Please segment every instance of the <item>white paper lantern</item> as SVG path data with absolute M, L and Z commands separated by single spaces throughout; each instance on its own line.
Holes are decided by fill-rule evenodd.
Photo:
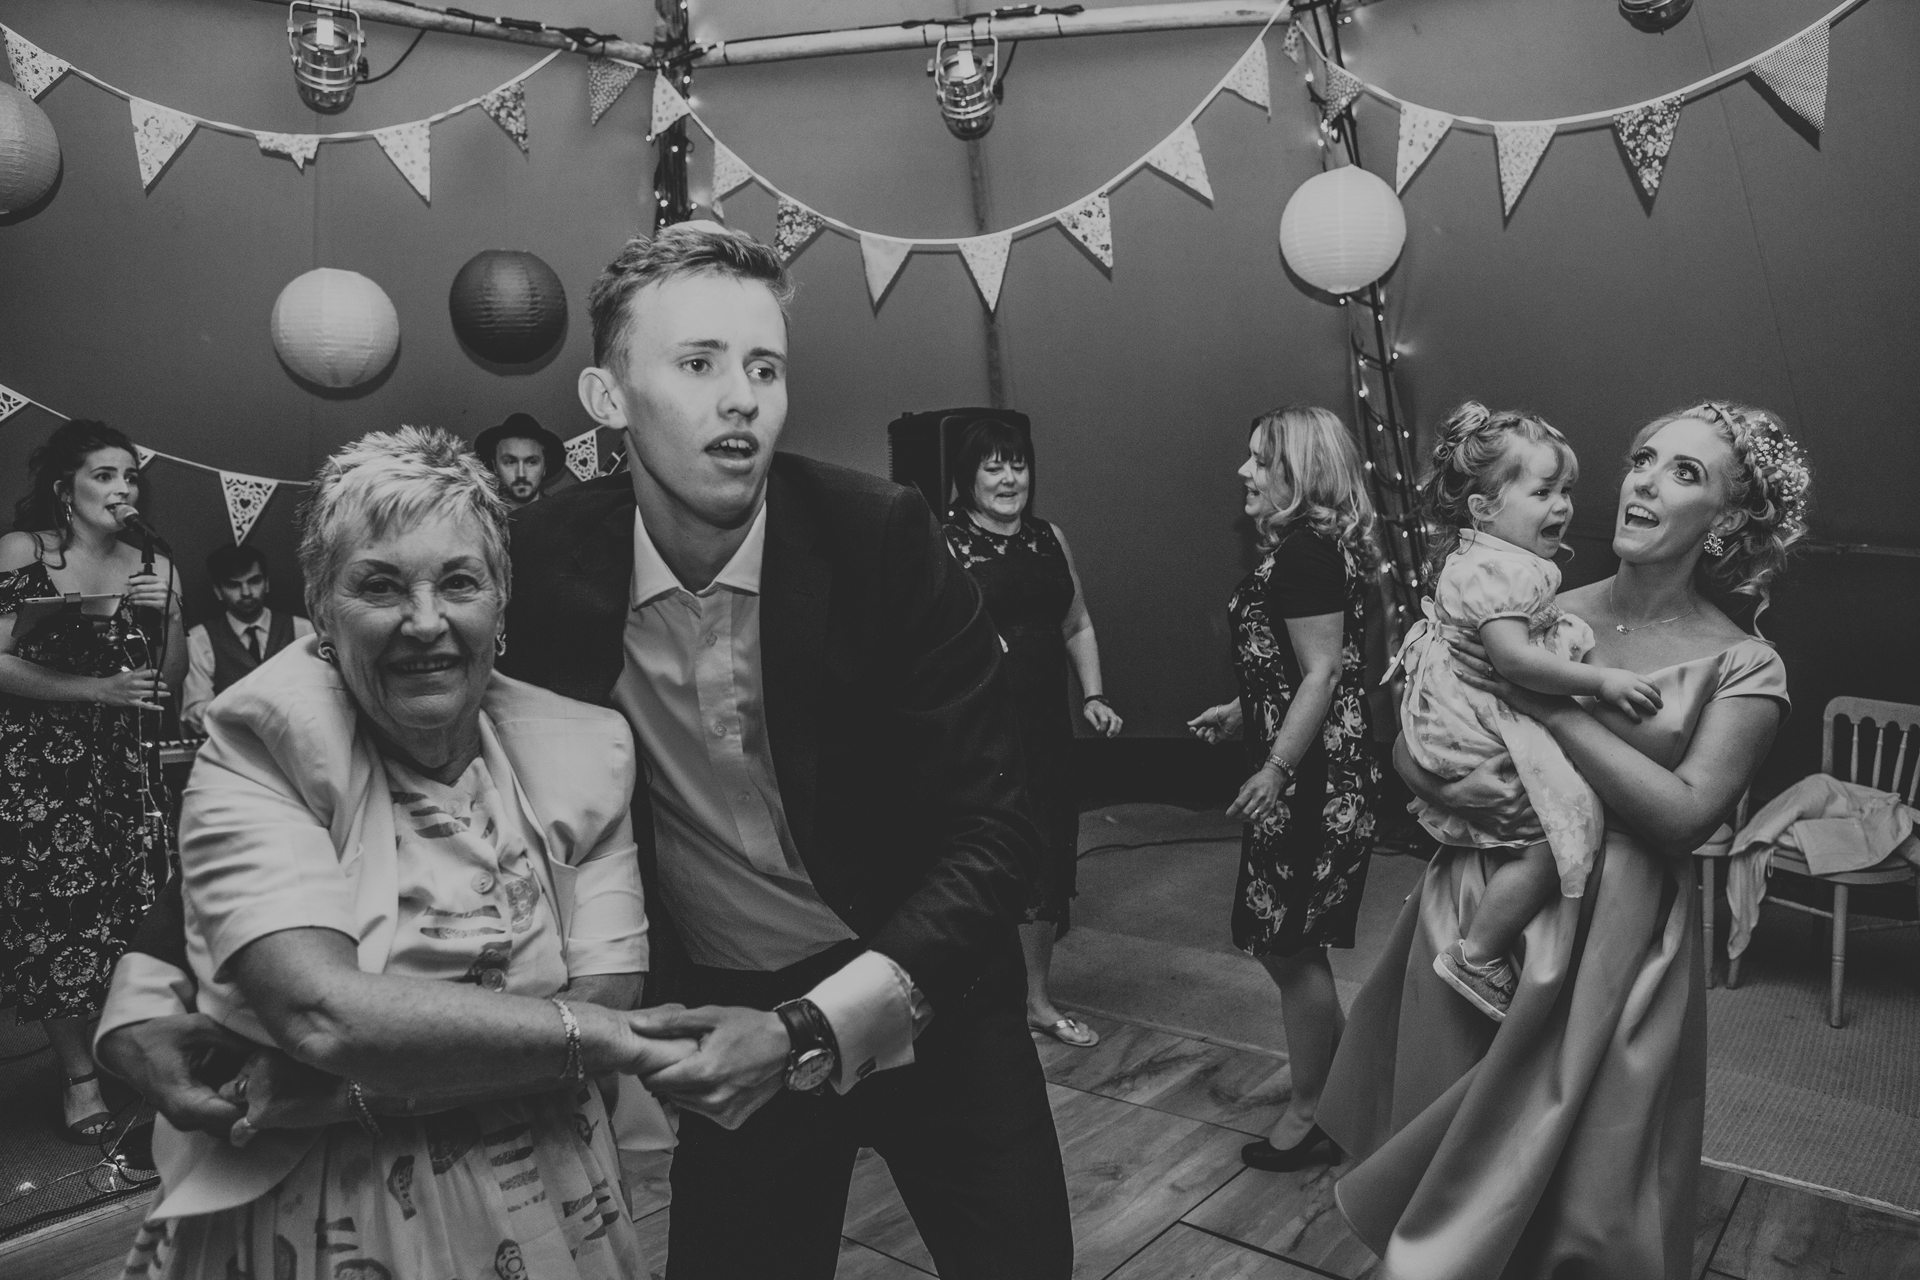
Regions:
M 1315 287 L 1336 294 L 1350 294 L 1379 279 L 1396 262 L 1405 241 L 1406 227 L 1403 208 L 1389 184 L 1360 166 L 1347 166 L 1318 174 L 1302 184 L 1287 203 L 1280 222 L 1279 241 L 1285 260 L 1295 273 Z
M 58 177 L 61 161 L 60 145 L 49 117 L 29 95 L 11 86 L 0 82 L 0 214 L 11 214 L 32 206 L 45 196 Z
M 307 381 L 331 388 L 353 387 L 379 374 L 393 359 L 399 340 L 398 316 L 389 298 L 375 282 L 355 272 L 321 267 L 297 277 L 282 290 L 272 312 L 271 331 L 275 350 L 288 368 Z

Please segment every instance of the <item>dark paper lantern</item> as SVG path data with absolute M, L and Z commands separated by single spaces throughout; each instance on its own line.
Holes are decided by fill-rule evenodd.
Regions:
M 0 215 L 11 214 L 30 207 L 47 195 L 58 176 L 61 163 L 60 145 L 49 117 L 27 93 L 0 82 Z
M 487 360 L 508 364 L 525 364 L 542 358 L 558 343 L 566 327 L 566 295 L 558 275 L 545 263 L 531 252 L 489 249 L 476 255 L 461 268 L 450 289 L 449 304 L 453 328 L 465 344 Z

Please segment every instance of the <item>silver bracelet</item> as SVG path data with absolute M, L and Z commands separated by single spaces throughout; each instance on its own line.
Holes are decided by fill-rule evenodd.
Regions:
M 365 1099 L 361 1085 L 356 1081 L 349 1080 L 347 1090 L 348 1102 L 363 1130 L 377 1141 L 384 1135 Z
M 585 1078 L 580 1027 L 574 1014 L 567 1004 L 556 996 L 548 998 L 561 1014 L 565 1032 L 565 1060 L 560 1078 L 566 1083 L 575 1083 Z
M 1278 770 L 1282 775 L 1284 781 L 1292 782 L 1296 773 L 1296 768 L 1276 754 L 1272 754 L 1267 757 L 1265 764 Z

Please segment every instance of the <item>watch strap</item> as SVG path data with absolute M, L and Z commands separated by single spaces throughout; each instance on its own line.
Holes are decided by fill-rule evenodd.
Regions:
M 801 998 L 782 1003 L 773 1010 L 781 1019 L 789 1035 L 791 1045 L 787 1063 L 789 1073 L 795 1068 L 803 1055 L 816 1049 L 828 1052 L 837 1066 L 840 1059 L 838 1044 L 831 1025 L 823 1012 L 811 999 Z

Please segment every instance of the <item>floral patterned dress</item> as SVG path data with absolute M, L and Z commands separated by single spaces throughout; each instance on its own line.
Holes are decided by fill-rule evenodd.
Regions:
M 1351 947 L 1369 859 L 1382 772 L 1372 742 L 1365 683 L 1365 645 L 1368 578 L 1349 550 L 1303 525 L 1296 525 L 1235 591 L 1229 603 L 1250 768 L 1258 768 L 1271 749 L 1302 676 L 1286 627 L 1286 619 L 1344 613 L 1341 673 L 1317 742 L 1299 764 L 1284 798 L 1261 823 L 1247 825 L 1231 929 L 1235 946 L 1255 956 L 1290 956 L 1314 947 Z
M 148 796 L 158 801 L 157 812 L 169 811 L 157 765 L 141 749 L 137 711 L 90 703 L 48 701 L 0 694 L 0 1006 L 14 1005 L 20 1022 L 96 1015 L 103 1006 L 111 974 L 165 877 L 172 838 L 164 820 L 148 821 Z M 145 639 L 134 628 L 133 612 L 126 605 L 105 624 L 79 617 L 54 619 L 21 640 L 14 651 L 21 659 L 66 674 L 105 676 L 144 660 Z M 0 573 L 0 616 L 17 613 L 22 601 L 60 594 L 42 563 Z

